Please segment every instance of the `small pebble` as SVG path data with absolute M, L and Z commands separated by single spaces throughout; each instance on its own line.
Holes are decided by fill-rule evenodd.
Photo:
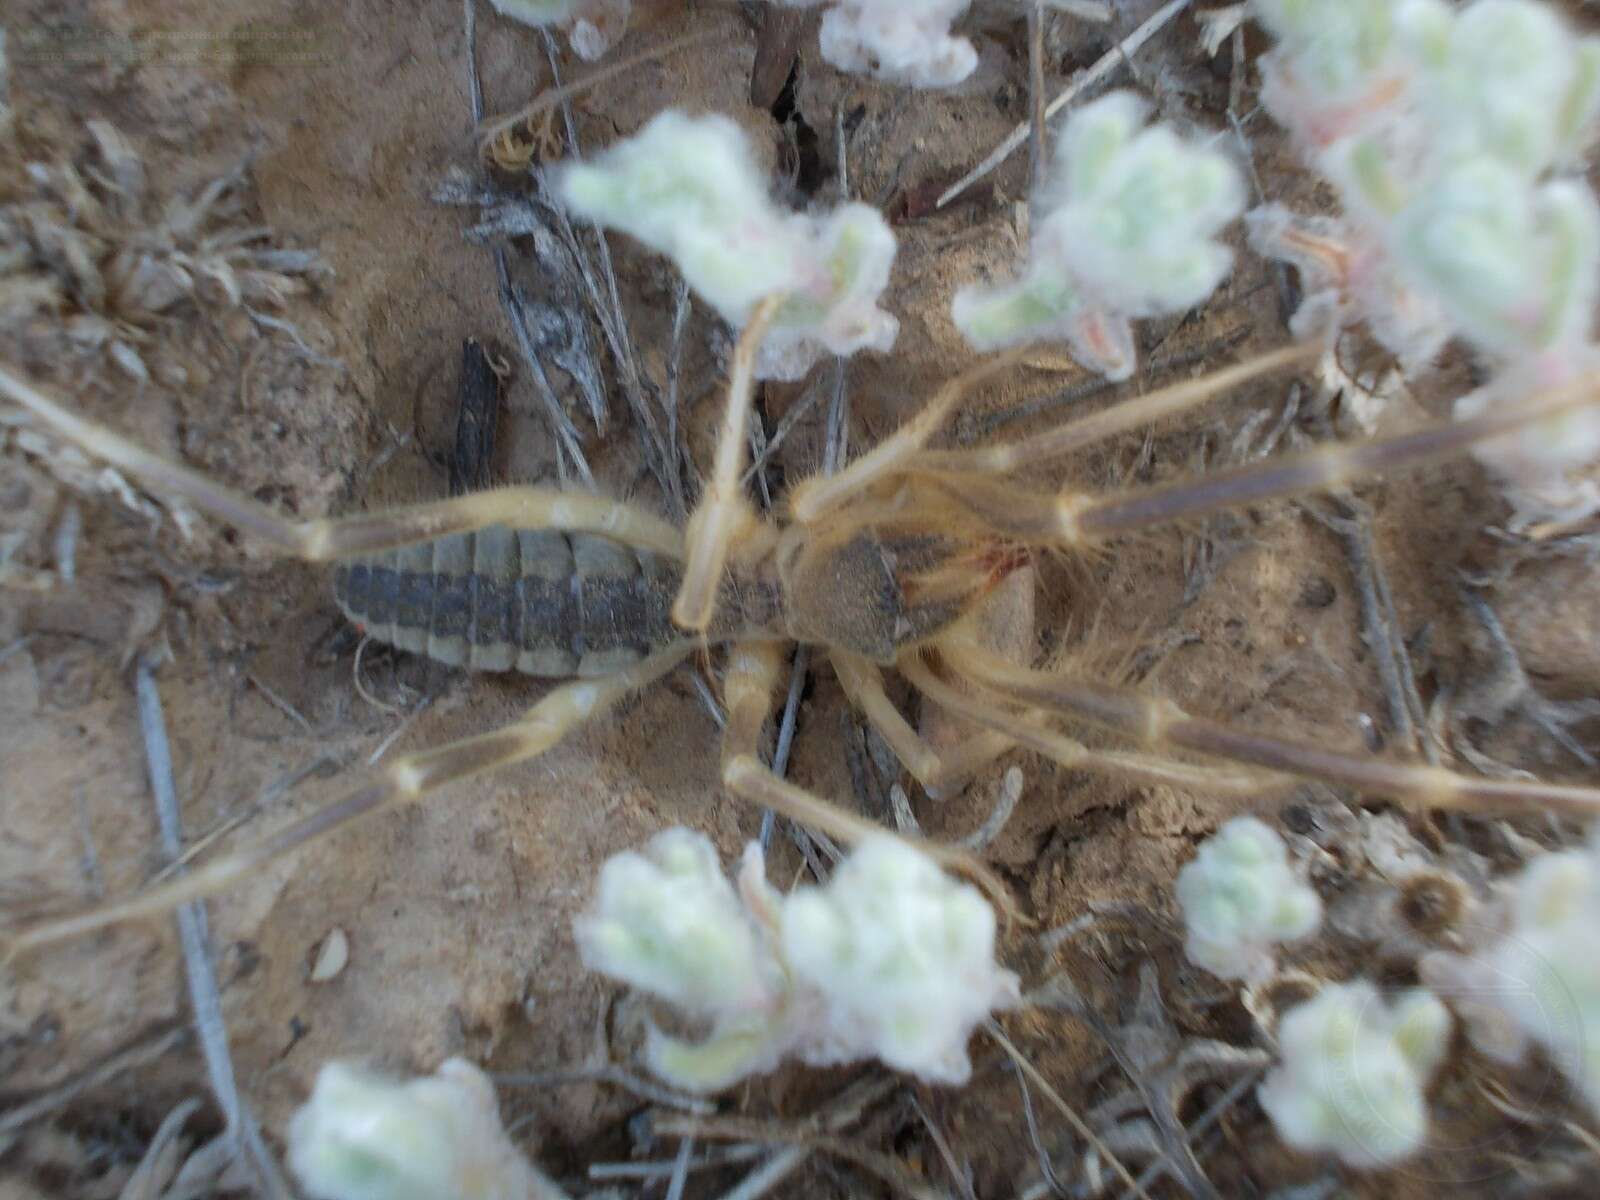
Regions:
M 342 929 L 335 927 L 325 937 L 318 948 L 309 978 L 311 983 L 317 983 L 330 981 L 340 974 L 347 964 L 349 957 L 349 945 L 347 936 Z

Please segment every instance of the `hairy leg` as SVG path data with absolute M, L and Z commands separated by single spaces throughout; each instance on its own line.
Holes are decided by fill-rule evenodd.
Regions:
M 775 295 L 760 303 L 741 334 L 733 358 L 724 425 L 719 436 L 713 473 L 702 499 L 689 519 L 687 565 L 672 614 L 675 622 L 686 630 L 703 634 L 710 623 L 723 572 L 732 545 L 761 522 L 741 491 L 741 482 L 754 390 L 754 365 L 764 334 L 784 297 Z
M 927 475 L 928 480 L 999 533 L 1029 543 L 1081 548 L 1105 538 L 1249 504 L 1345 486 L 1358 478 L 1456 456 L 1487 440 L 1600 401 L 1600 377 L 1591 374 L 1528 405 L 1495 410 L 1467 420 L 1435 424 L 1410 433 L 1353 444 L 1337 444 L 1174 482 L 1102 496 L 1067 491 L 1051 494 L 1038 493 L 979 475 Z
M 179 496 L 201 510 L 291 556 L 321 562 L 394 548 L 498 524 L 520 529 L 552 529 L 599 534 L 631 546 L 675 558 L 683 558 L 683 537 L 676 527 L 640 509 L 598 496 L 533 487 L 504 488 L 367 514 L 296 521 L 193 470 L 153 454 L 106 427 L 78 416 L 60 401 L 0 365 L 0 395 L 15 402 L 53 431 L 93 456 L 126 471 L 157 492 Z
M 833 648 L 828 654 L 842 686 L 852 704 L 886 741 L 909 772 L 930 795 L 939 795 L 955 780 L 963 780 L 1011 748 L 1016 742 L 1004 733 L 991 730 L 978 732 L 955 754 L 940 754 L 908 723 L 887 696 L 879 669 L 867 659 Z
M 897 836 L 945 867 L 972 879 L 1001 907 L 1008 919 L 1023 919 L 1004 883 L 970 851 L 899 835 L 775 775 L 756 755 L 761 725 L 770 712 L 781 660 L 775 648 L 742 643 L 731 652 L 724 687 L 728 716 L 722 751 L 721 780 L 730 793 L 844 842 L 855 843 L 870 835 Z
M 1513 814 L 1547 810 L 1584 818 L 1600 815 L 1600 788 L 1545 783 L 1535 780 L 1486 780 L 1431 766 L 1407 764 L 1243 730 L 1191 715 L 1170 701 L 1149 698 L 1132 689 L 1059 676 L 1013 665 L 968 643 L 953 638 L 939 649 L 951 668 L 986 691 L 1012 702 L 1042 707 L 1108 729 L 1157 750 L 1176 749 L 1350 787 L 1367 794 L 1385 796 L 1422 808 Z
M 1320 344 L 1296 343 L 1192 380 L 1185 380 L 1123 402 L 1024 439 L 971 450 L 923 451 L 909 465 L 911 469 L 955 473 L 1004 474 L 1021 467 L 1061 456 L 1129 430 L 1145 426 L 1190 409 L 1243 384 L 1312 359 L 1322 352 Z
M 692 646 L 687 644 L 660 652 L 612 676 L 563 684 L 550 692 L 518 720 L 498 730 L 396 758 L 354 793 L 288 825 L 284 829 L 135 895 L 75 914 L 40 921 L 0 936 L 0 961 L 8 960 L 25 951 L 125 921 L 162 915 L 186 902 L 221 891 L 267 863 L 311 843 L 362 818 L 399 804 L 416 801 L 445 785 L 543 754 L 579 725 L 610 708 L 629 692 L 640 689 L 667 673 L 690 653 Z
M 915 652 L 906 656 L 899 665 L 902 673 L 919 691 L 955 714 L 989 730 L 993 730 L 1066 767 L 1087 772 L 1217 794 L 1253 796 L 1285 778 L 1268 772 L 1232 767 L 1207 766 L 1138 753 L 1093 749 L 1052 729 L 1034 713 L 1018 713 L 998 703 L 988 695 L 968 695 L 940 679 Z
M 880 734 L 913 777 L 925 787 L 936 786 L 945 773 L 940 757 L 933 749 L 909 724 L 890 700 L 884 688 L 880 671 L 874 664 L 858 656 L 839 649 L 830 649 L 829 657 L 846 696 L 857 710 Z
M 902 469 L 944 423 L 961 399 L 978 384 L 1014 365 L 1023 353 L 1019 350 L 1007 353 L 970 369 L 944 385 L 927 405 L 900 429 L 842 471 L 806 480 L 794 489 L 789 500 L 789 508 L 796 520 L 805 523 L 813 522 L 855 497 L 879 480 Z
M 1176 384 L 1020 442 L 970 451 L 925 451 L 924 446 L 945 422 L 963 397 L 979 384 L 1014 365 L 1025 351 L 1014 351 L 978 365 L 947 383 L 914 418 L 867 454 L 836 475 L 809 479 L 798 486 L 790 498 L 790 510 L 798 521 L 813 522 L 852 499 L 878 481 L 900 470 L 992 473 L 1051 458 L 1123 431 L 1184 411 L 1243 383 L 1314 357 L 1320 347 L 1298 343 L 1196 379 Z

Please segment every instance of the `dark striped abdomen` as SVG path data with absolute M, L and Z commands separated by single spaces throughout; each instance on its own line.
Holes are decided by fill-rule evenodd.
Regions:
M 547 531 L 514 531 L 497 525 L 474 533 L 458 534 L 339 565 L 334 576 L 335 601 L 350 620 L 378 640 L 450 665 L 485 671 L 516 671 L 540 677 L 594 676 L 610 673 L 682 638 L 669 616 L 680 578 L 680 566 L 598 536 Z

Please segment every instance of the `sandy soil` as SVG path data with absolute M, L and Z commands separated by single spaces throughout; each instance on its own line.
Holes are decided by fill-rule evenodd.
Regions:
M 333 274 L 283 312 L 319 356 L 235 312 L 175 315 L 159 332 L 188 369 L 182 382 L 139 389 L 109 374 L 57 380 L 76 385 L 89 411 L 147 443 L 264 500 L 305 516 L 444 495 L 457 366 L 463 338 L 482 338 L 503 355 L 512 348 L 487 252 L 461 236 L 471 216 L 429 197 L 450 168 L 476 169 L 460 4 L 86 0 L 28 4 L 5 15 L 12 31 L 32 25 L 120 38 L 158 30 L 293 30 L 308 61 L 287 65 L 227 47 L 192 62 L 92 62 L 86 68 L 17 59 L 13 95 L 61 145 L 85 147 L 81 123 L 111 119 L 136 145 L 165 189 L 193 191 L 252 151 L 249 207 L 283 245 L 317 247 Z M 366 1058 L 402 1071 L 464 1054 L 504 1072 L 583 1064 L 629 1024 L 612 988 L 585 974 L 569 926 L 599 863 L 666 826 L 704 829 L 732 858 L 760 822 L 715 786 L 718 734 L 684 670 L 538 760 L 382 816 L 271 867 L 208 906 L 242 1092 L 274 1137 L 331 1056 Z M 0 590 L 0 888 L 16 916 L 130 892 L 162 866 L 127 661 L 164 641 L 172 656 L 159 672 L 191 844 L 239 823 L 247 839 L 339 796 L 379 751 L 434 745 L 493 728 L 542 694 L 542 684 L 470 677 L 369 647 L 355 686 L 352 639 L 343 635 L 322 574 L 203 527 L 191 540 L 104 500 L 84 499 L 74 584 L 32 594 Z M 620 54 L 687 32 L 711 35 L 703 47 L 639 67 L 576 105 L 584 146 L 598 148 L 672 104 L 735 115 L 769 148 L 782 186 L 802 198 L 835 188 L 836 119 L 850 130 L 849 191 L 894 213 L 901 246 L 890 291 L 903 333 L 893 356 L 850 366 L 851 444 L 868 446 L 913 411 L 936 384 L 971 359 L 948 322 L 949 298 L 960 282 L 1006 273 L 1025 240 L 1026 153 L 1017 156 L 957 204 L 933 213 L 928 197 L 985 154 L 1027 111 L 1025 52 L 1020 24 L 988 14 L 982 65 L 969 83 L 945 95 L 912 95 L 836 74 L 802 41 L 783 122 L 749 98 L 756 30 L 738 10 L 662 3 L 637 19 Z M 1039 654 L 1072 669 L 1136 680 L 1197 712 L 1353 750 L 1412 752 L 1395 742 L 1344 543 L 1300 506 L 1278 505 L 1116 542 L 1093 561 L 1037 563 Z M 1519 559 L 1483 533 L 1505 517 L 1480 471 L 1445 464 L 1361 489 L 1425 698 L 1464 692 L 1485 672 L 1483 639 L 1462 616 L 1460 571 L 1501 571 L 1512 638 L 1540 682 L 1562 695 L 1594 694 L 1593 567 L 1576 556 Z M 1171 880 L 1196 841 L 1239 806 L 1216 798 L 1094 779 L 1018 754 L 987 771 L 964 794 L 941 804 L 913 794 L 917 816 L 932 835 L 959 836 L 987 815 L 1002 771 L 1017 762 L 1027 775 L 1023 805 L 988 852 L 1030 916 L 1048 929 L 1110 902 L 1170 913 Z M 25 1096 L 62 1083 L 117 1049 L 157 1033 L 187 1013 L 176 937 L 165 921 L 133 924 L 40 952 L 11 971 L 0 1012 L 0 1090 Z M 1290 393 L 1282 379 L 1235 394 L 1190 419 L 1085 451 L 1047 474 L 1097 490 L 1181 475 L 1257 452 Z M 959 1095 L 909 1087 L 985 1196 L 1009 1194 L 1037 1176 L 1015 1081 L 986 1046 L 977 1083 Z M 1111 1011 L 1129 1003 L 1141 960 L 1160 967 L 1168 1007 L 1184 1032 L 1244 1041 L 1249 1025 L 1227 993 L 1177 955 L 1159 929 L 1104 936 L 1078 947 L 1083 986 Z M 191 1046 L 81 1095 L 60 1115 L 80 1154 L 127 1155 L 174 1104 L 206 1090 L 203 1069 Z M 629 1155 L 626 1093 L 584 1084 L 503 1094 L 531 1154 L 576 1179 L 584 1162 Z M 1273 276 L 1250 256 L 1203 314 L 1143 328 L 1145 362 L 1213 347 L 1212 360 L 1278 344 L 1285 338 Z M 1227 103 L 1228 56 L 1207 62 L 1182 19 L 1141 56 L 1140 82 L 1156 90 L 1163 116 L 1218 125 Z M 801 714 L 792 777 L 817 792 L 856 796 L 846 742 L 860 738 L 829 671 L 815 672 Z M 1252 1104 L 1239 1105 L 1207 1148 L 1207 1167 L 1228 1194 L 1316 1179 L 1323 1168 L 1276 1148 Z M 1083 1108 L 1116 1089 L 1098 1042 L 1064 1020 L 1018 1019 L 1011 1031 L 1041 1069 Z M 14 451 L 0 460 L 0 507 L 24 554 L 47 564 L 60 513 L 72 500 L 39 464 Z M 478 57 L 491 116 L 524 103 L 550 76 L 538 36 L 498 19 L 484 7 Z M 646 374 L 663 379 L 672 281 L 659 260 L 613 238 L 622 292 Z M 561 379 L 598 477 L 609 490 L 666 509 L 647 476 L 619 393 L 599 436 Z M 504 482 L 554 478 L 554 449 L 530 382 L 514 367 L 496 472 Z M 698 307 L 684 358 L 685 419 L 700 463 L 719 407 L 719 349 L 727 344 Z M 956 436 L 973 434 L 986 416 L 1080 381 L 1066 358 L 1046 354 L 977 398 Z M 750 1116 L 795 1116 L 836 1094 L 849 1072 L 780 1074 L 733 1099 Z M 903 1097 L 867 1125 L 889 1149 L 944 1186 L 939 1150 Z M 1252 126 L 1257 166 L 1274 196 L 1302 207 L 1325 203 L 1262 116 Z M 1543 737 L 1508 722 L 1489 749 L 1502 761 L 1559 775 L 1573 771 Z M 1385 415 L 1395 428 L 1445 410 L 1467 367 L 1453 362 Z M 1056 85 L 1107 48 L 1081 25 L 1054 33 L 1048 77 Z M 777 459 L 772 484 L 816 469 L 820 421 L 803 422 Z M 820 1166 L 792 1194 L 866 1194 L 864 1176 Z M 336 929 L 348 938 L 349 964 L 330 982 L 309 978 L 318 947 Z M 769 386 L 761 400 L 769 431 L 804 388 Z M 1048 968 L 1018 930 L 1009 953 L 1036 978 Z M 91 1173 L 85 1160 L 55 1165 L 60 1195 Z M 1441 1162 L 1372 1188 L 1425 1187 Z M 1287 436 L 1325 436 L 1304 405 Z M 867 756 L 868 797 L 894 781 Z M 1004 437 L 1048 424 L 1049 415 L 1005 426 Z M 1303 808 L 1323 799 L 1314 786 L 1292 797 Z

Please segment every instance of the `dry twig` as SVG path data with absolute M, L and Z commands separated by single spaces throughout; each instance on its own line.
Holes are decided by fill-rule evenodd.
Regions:
M 653 1124 L 654 1131 L 667 1136 L 696 1136 L 714 1139 L 789 1145 L 830 1154 L 864 1169 L 897 1191 L 916 1200 L 948 1200 L 946 1194 L 920 1180 L 897 1160 L 885 1154 L 868 1150 L 837 1137 L 799 1124 L 731 1117 L 700 1118 L 668 1116 L 657 1118 Z
M 619 1087 L 649 1102 L 698 1115 L 709 1115 L 717 1110 L 712 1102 L 665 1088 L 643 1079 L 613 1064 L 605 1063 L 584 1067 L 562 1068 L 543 1072 L 498 1074 L 491 1077 L 496 1086 L 548 1088 L 561 1085 L 606 1083 Z
M 107 1057 L 56 1086 L 13 1105 L 0 1113 L 0 1151 L 11 1137 L 28 1125 L 62 1110 L 83 1094 L 96 1089 L 126 1072 L 165 1058 L 183 1044 L 190 1037 L 190 1029 L 179 1026 L 163 1029 Z
M 196 901 L 180 906 L 176 912 L 195 1024 L 213 1091 L 232 1137 L 255 1173 L 261 1194 L 273 1200 L 292 1195 L 249 1107 L 239 1095 L 209 949 L 209 937 L 203 902 Z M 170 750 L 162 707 L 151 662 L 144 657 L 136 668 L 136 690 L 141 730 L 145 745 L 148 770 L 165 852 L 174 860 L 182 854 L 181 820 L 174 786 Z
M 1050 118 L 1120 66 L 1127 62 L 1158 32 L 1189 5 L 1190 0 L 1171 0 L 1091 66 L 1074 77 L 1067 85 L 1044 109 L 1043 118 Z M 949 188 L 936 201 L 935 208 L 943 208 L 973 184 L 994 170 L 1028 139 L 1032 122 L 1024 122 L 1016 127 L 988 157 Z

